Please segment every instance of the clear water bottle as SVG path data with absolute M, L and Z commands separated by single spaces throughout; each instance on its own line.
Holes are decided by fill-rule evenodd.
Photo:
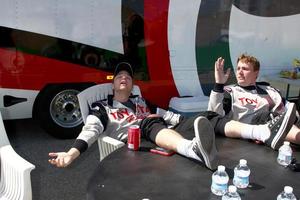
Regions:
M 239 163 L 234 169 L 234 173 L 233 184 L 238 188 L 246 188 L 249 184 L 249 180 L 250 170 L 248 166 L 247 165 L 247 161 L 244 159 L 240 159 Z
M 297 200 L 296 196 L 293 193 L 293 188 L 289 186 L 285 186 L 284 188 L 284 192 L 283 190 L 277 197 L 277 200 Z
M 284 143 L 279 149 L 278 154 L 277 161 L 280 165 L 287 166 L 291 163 L 292 157 L 292 150 L 290 146 L 290 142 L 286 141 L 284 141 Z
M 216 195 L 220 196 L 224 195 L 227 191 L 227 187 L 229 179 L 229 177 L 225 170 L 225 166 L 221 165 L 219 165 L 217 171 L 214 172 L 212 176 L 212 178 L 211 191 Z
M 241 200 L 239 193 L 238 194 L 236 186 L 232 185 L 231 184 L 228 188 L 228 192 L 227 192 L 222 196 L 222 200 Z

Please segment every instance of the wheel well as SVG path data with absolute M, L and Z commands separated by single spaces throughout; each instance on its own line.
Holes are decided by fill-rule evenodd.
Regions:
M 39 108 L 41 103 L 42 103 L 43 96 L 50 90 L 56 89 L 59 88 L 71 88 L 76 89 L 80 91 L 81 91 L 91 86 L 96 84 L 97 83 L 90 82 L 87 82 L 83 83 L 71 83 L 53 84 L 48 84 L 43 87 L 38 94 L 34 102 L 32 113 L 33 118 L 36 119 L 38 115 L 39 110 L 37 109 Z

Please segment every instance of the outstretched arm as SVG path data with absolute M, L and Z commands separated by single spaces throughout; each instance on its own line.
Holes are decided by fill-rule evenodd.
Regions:
M 72 148 L 67 152 L 50 152 L 49 155 L 50 159 L 48 160 L 50 164 L 54 165 L 57 167 L 66 167 L 69 165 L 82 153 L 98 139 L 99 135 L 103 132 L 104 128 L 99 118 L 98 118 L 94 115 L 88 115 L 86 123 L 81 132 L 75 141 Z

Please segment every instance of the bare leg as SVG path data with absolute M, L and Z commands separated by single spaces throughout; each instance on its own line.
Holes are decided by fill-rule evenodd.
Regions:
M 175 131 L 171 129 L 162 129 L 157 135 L 155 139 L 155 142 L 157 145 L 166 149 L 169 149 L 177 152 L 177 147 L 180 142 L 185 139 L 180 135 L 180 134 Z
M 236 121 L 232 120 L 225 124 L 225 136 L 233 138 L 238 138 L 249 139 L 258 140 L 263 142 L 268 138 L 270 137 L 270 131 L 267 124 L 263 125 L 252 125 Z
M 300 129 L 296 126 L 294 124 L 288 133 L 286 137 L 286 140 L 293 143 L 298 144 L 300 144 Z
M 225 129 L 225 134 L 227 137 L 236 138 L 241 138 L 241 130 L 248 127 L 244 127 L 246 126 L 246 124 L 236 121 L 232 120 L 227 123 L 226 122 Z
M 231 121 L 227 122 L 224 128 L 225 134 L 228 137 L 236 138 L 253 139 L 258 140 L 263 142 L 267 145 L 274 149 L 278 149 L 281 145 L 286 139 L 294 143 L 300 143 L 300 137 L 299 128 L 295 127 L 296 126 L 292 124 L 295 122 L 296 117 L 295 112 L 296 114 L 295 104 L 290 103 L 285 113 L 284 113 L 273 118 L 264 125 L 252 125 L 241 123 L 237 121 Z
M 267 129 L 267 124 L 265 125 L 252 125 L 243 123 L 236 121 L 232 120 L 225 124 L 225 136 L 227 137 L 234 138 L 238 138 L 251 139 L 258 140 L 264 142 L 269 136 L 270 138 L 270 131 L 268 127 Z M 286 137 L 286 140 L 298 144 L 300 144 L 300 129 L 293 125 L 291 129 L 288 133 Z M 247 130 L 249 130 L 248 134 Z
M 201 116 L 196 118 L 193 124 L 195 136 L 193 140 L 188 140 L 181 136 L 181 134 L 174 130 L 170 129 L 163 129 L 158 132 L 155 138 L 155 142 L 157 145 L 166 149 L 172 150 L 178 153 L 187 157 L 202 161 L 209 169 L 216 169 L 218 161 L 217 152 L 215 144 L 215 139 L 214 130 L 211 124 L 207 118 Z

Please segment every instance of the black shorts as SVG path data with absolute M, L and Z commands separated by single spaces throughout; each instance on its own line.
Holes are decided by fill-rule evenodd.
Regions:
M 193 139 L 195 136 L 194 126 L 194 122 L 197 117 L 202 116 L 206 117 L 211 123 L 213 127 L 215 127 L 221 117 L 217 113 L 209 111 L 203 111 L 205 112 L 200 112 L 196 115 L 191 117 L 185 117 L 181 118 L 180 122 L 174 127 L 171 128 L 173 129 L 187 139 Z M 155 142 L 155 139 L 159 131 L 168 127 L 167 123 L 165 122 L 163 118 L 155 117 L 151 117 L 143 119 L 140 125 L 142 136 L 145 139 L 150 141 Z

